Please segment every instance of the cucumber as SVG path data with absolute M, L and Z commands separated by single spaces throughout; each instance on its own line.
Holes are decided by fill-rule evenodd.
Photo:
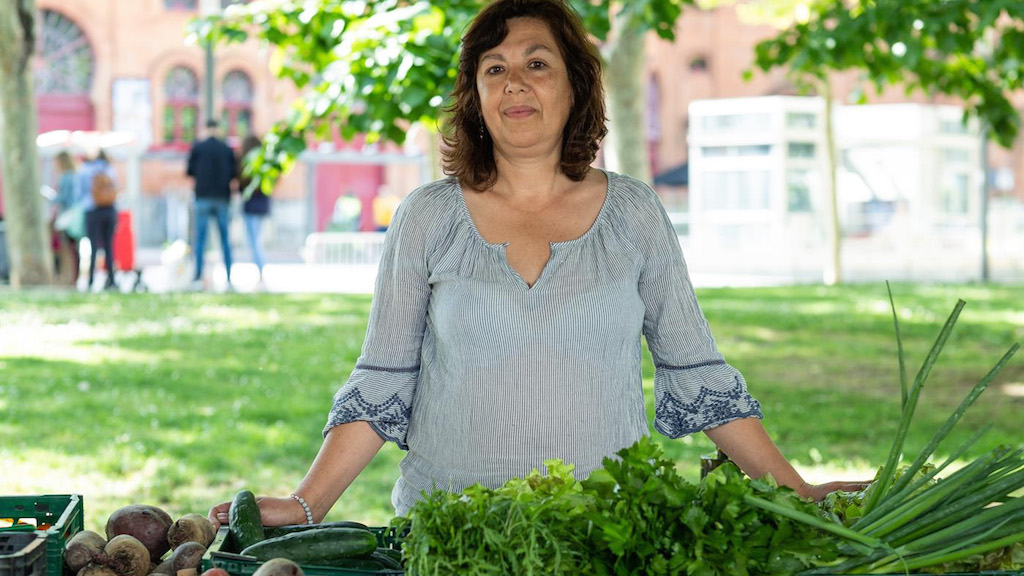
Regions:
M 384 548 L 379 548 L 370 555 L 370 558 L 384 564 L 388 569 L 401 570 L 403 567 L 401 561 L 401 555 L 399 551 L 396 558 L 393 553 L 398 551 Z
M 238 549 L 244 549 L 257 543 L 265 538 L 260 511 L 254 495 L 251 491 L 243 490 L 236 494 L 229 508 L 229 530 Z
M 351 570 L 381 571 L 394 569 L 383 563 L 373 558 L 349 558 L 339 560 L 332 567 Z
M 271 527 L 264 527 L 265 535 L 266 538 L 273 538 L 287 534 L 329 527 L 348 527 L 352 528 L 369 529 L 366 525 L 353 521 L 339 521 L 333 522 L 309 525 L 307 524 L 300 524 Z
M 259 562 L 278 557 L 288 558 L 302 565 L 312 564 L 317 565 L 334 566 L 337 561 L 357 557 L 368 556 L 377 549 L 377 538 L 373 532 L 364 529 L 345 527 L 328 527 L 314 530 L 302 531 L 260 541 L 242 550 L 241 554 L 255 557 Z

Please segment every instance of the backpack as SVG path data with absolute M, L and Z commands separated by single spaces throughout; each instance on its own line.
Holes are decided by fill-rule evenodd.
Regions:
M 112 180 L 105 170 L 100 169 L 93 177 L 91 191 L 93 200 L 96 207 L 109 207 L 114 205 L 117 194 L 116 189 Z

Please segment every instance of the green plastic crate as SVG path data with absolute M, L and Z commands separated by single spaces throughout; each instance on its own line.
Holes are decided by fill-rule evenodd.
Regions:
M 35 532 L 10 531 L 12 532 L 0 532 L 0 576 L 45 576 L 47 562 L 46 553 L 46 540 L 43 534 Z
M 32 531 L 46 536 L 46 576 L 61 576 L 64 572 L 64 551 L 68 542 L 75 534 L 84 529 L 83 499 L 81 495 L 36 495 L 34 496 L 0 496 L 0 518 L 27 521 L 37 526 L 45 523 L 50 525 L 48 529 Z M 7 529 L 0 529 L 0 533 L 15 533 L 24 531 L 15 526 Z
M 240 555 L 231 537 L 227 526 L 221 526 L 215 539 L 204 555 L 201 567 L 203 571 L 216 567 L 224 569 L 232 576 L 251 576 L 262 563 L 251 556 Z M 404 576 L 404 570 L 373 570 L 353 569 L 308 565 L 301 565 L 302 569 L 306 576 Z M 378 547 L 400 550 L 401 544 L 394 528 L 382 527 L 368 527 L 378 539 Z

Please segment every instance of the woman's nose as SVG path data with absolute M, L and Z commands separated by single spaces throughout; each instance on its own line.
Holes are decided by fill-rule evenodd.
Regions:
M 506 93 L 513 93 L 525 91 L 527 88 L 525 82 L 523 82 L 522 76 L 517 72 L 510 72 L 507 77 L 507 83 L 505 89 Z

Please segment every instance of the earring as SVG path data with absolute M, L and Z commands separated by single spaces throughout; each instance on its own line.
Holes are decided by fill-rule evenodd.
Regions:
M 480 120 L 479 129 L 479 140 L 483 141 L 484 139 L 484 124 L 481 116 Z

